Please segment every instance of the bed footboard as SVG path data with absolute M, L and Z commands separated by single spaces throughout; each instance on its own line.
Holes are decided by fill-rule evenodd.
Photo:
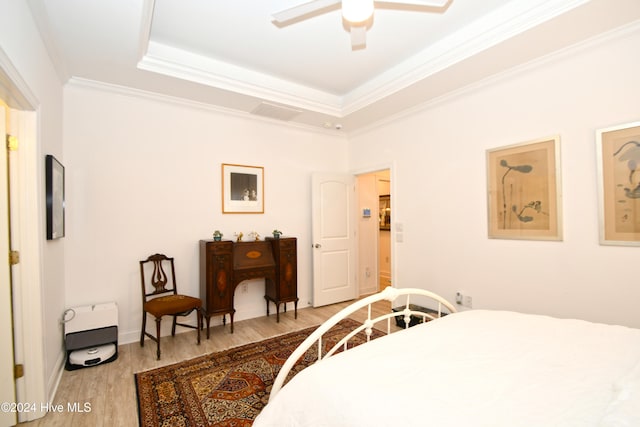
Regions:
M 391 287 L 387 287 L 381 292 L 367 297 L 357 301 L 338 312 L 321 325 L 295 349 L 282 366 L 273 384 L 269 399 L 270 402 L 282 387 L 290 371 L 296 363 L 313 344 L 318 345 L 318 358 L 317 363 L 331 356 L 341 347 L 346 350 L 350 339 L 364 330 L 368 342 L 373 331 L 373 326 L 386 319 L 387 325 L 387 334 L 391 333 L 390 321 L 398 316 L 403 316 L 405 327 L 409 327 L 411 316 L 421 317 L 423 321 L 438 318 L 445 314 L 454 313 L 458 310 L 451 303 L 434 293 L 423 289 L 411 288 L 398 289 Z M 322 350 L 322 340 L 324 334 L 341 320 L 347 318 L 357 311 L 367 307 L 367 317 L 364 322 L 344 337 L 323 355 Z M 405 297 L 404 303 L 405 309 L 400 311 L 393 311 L 375 318 L 371 318 L 371 305 L 379 301 L 385 300 L 393 302 L 401 296 Z M 426 311 L 420 311 L 410 304 L 412 296 L 426 297 L 437 303 L 437 309 Z

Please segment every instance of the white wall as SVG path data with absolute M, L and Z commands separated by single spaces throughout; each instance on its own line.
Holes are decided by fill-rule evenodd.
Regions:
M 506 309 L 584 319 L 640 327 L 640 288 L 636 272 L 640 247 L 599 246 L 595 134 L 597 128 L 640 120 L 640 80 L 637 73 L 640 68 L 640 30 L 637 25 L 634 30 L 619 33 L 585 47 L 551 57 L 432 104 L 413 114 L 352 137 L 350 141 L 350 169 L 360 170 L 384 161 L 394 161 L 393 192 L 395 201 L 393 222 L 404 225 L 404 242 L 394 244 L 394 284 L 401 287 L 415 286 L 431 289 L 452 300 L 457 290 L 463 290 L 472 296 L 474 308 Z M 564 222 L 564 240 L 560 242 L 487 239 L 487 223 L 485 151 L 489 149 L 527 141 L 560 134 Z
M 40 228 L 29 231 L 35 235 L 23 236 L 31 245 L 35 239 L 36 252 L 40 251 L 42 258 L 36 261 L 36 265 L 41 264 L 42 283 L 24 283 L 25 289 L 42 286 L 42 340 L 44 368 L 44 382 L 50 397 L 55 389 L 59 371 L 62 361 L 62 327 L 60 322 L 64 308 L 65 295 L 64 288 L 64 273 L 65 243 L 64 239 L 49 242 L 45 240 L 44 185 L 44 156 L 51 153 L 64 163 L 62 152 L 62 86 L 45 49 L 26 2 L 7 0 L 0 0 L 0 47 L 26 87 L 28 93 L 24 93 L 38 113 L 38 133 L 37 162 L 41 173 L 38 177 L 40 186 L 36 194 L 29 195 L 36 200 L 35 206 L 42 201 Z M 31 348 L 26 351 L 39 351 Z M 22 260 L 29 263 L 33 260 Z
M 197 296 L 199 279 L 198 240 L 211 238 L 214 229 L 220 229 L 228 239 L 235 233 L 256 231 L 264 237 L 276 228 L 298 239 L 298 277 L 299 307 L 306 306 L 311 296 L 310 177 L 313 171 L 347 171 L 347 143 L 343 136 L 335 132 L 317 133 L 255 119 L 247 119 L 172 101 L 105 91 L 85 85 L 72 84 L 65 89 L 65 156 L 67 177 L 66 302 L 68 307 L 114 300 L 119 306 L 119 331 L 121 343 L 139 340 L 141 317 L 141 297 L 138 261 L 153 253 L 162 252 L 175 257 L 179 291 Z M 264 166 L 265 214 L 221 214 L 221 167 L 222 163 Z M 236 293 L 236 320 L 265 314 L 263 281 L 251 285 L 247 294 Z M 212 317 L 212 325 L 221 321 Z

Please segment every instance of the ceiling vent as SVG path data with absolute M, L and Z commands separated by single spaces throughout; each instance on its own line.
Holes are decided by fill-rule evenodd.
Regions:
M 263 102 L 250 112 L 253 114 L 258 115 L 274 119 L 289 121 L 302 112 L 303 111 L 294 108 L 273 104 L 267 102 Z

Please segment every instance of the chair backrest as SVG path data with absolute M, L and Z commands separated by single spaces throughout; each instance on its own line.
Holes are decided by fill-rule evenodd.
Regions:
M 140 268 L 142 291 L 143 301 L 147 301 L 149 297 L 153 297 L 168 293 L 177 294 L 174 262 L 174 258 L 161 254 L 155 254 L 150 256 L 145 260 L 140 261 Z M 171 277 L 167 275 L 167 267 Z

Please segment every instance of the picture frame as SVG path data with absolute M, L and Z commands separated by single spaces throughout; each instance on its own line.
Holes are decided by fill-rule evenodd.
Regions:
M 600 129 L 596 131 L 596 139 L 598 182 L 599 227 L 599 244 L 606 245 L 640 246 L 640 121 Z
M 390 230 L 391 220 L 391 200 L 390 195 L 379 195 L 379 230 Z
M 488 237 L 502 239 L 547 240 L 562 240 L 561 182 L 560 175 L 560 136 L 553 136 L 488 150 L 487 151 L 488 222 Z
M 45 183 L 46 205 L 46 226 L 47 240 L 54 240 L 65 236 L 65 167 L 52 155 L 46 155 L 45 160 Z
M 222 164 L 222 212 L 225 214 L 230 213 L 251 214 L 249 213 L 260 214 L 264 213 L 264 168 L 259 166 L 252 166 L 232 164 Z

